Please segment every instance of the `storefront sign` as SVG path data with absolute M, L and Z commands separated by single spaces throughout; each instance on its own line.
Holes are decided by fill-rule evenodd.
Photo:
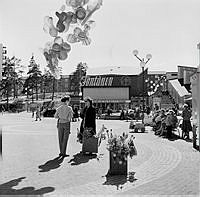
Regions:
M 86 77 L 82 79 L 81 85 L 84 86 L 112 86 L 113 81 L 113 77 L 105 77 L 97 76 L 95 77 Z

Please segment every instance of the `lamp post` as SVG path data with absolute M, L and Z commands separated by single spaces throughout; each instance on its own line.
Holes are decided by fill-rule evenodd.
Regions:
M 144 123 L 144 107 L 145 109 L 144 102 L 144 96 L 145 98 L 144 93 L 144 84 L 145 80 L 144 75 L 144 70 L 145 66 L 149 61 L 152 57 L 152 56 L 151 54 L 147 54 L 146 57 L 146 61 L 144 58 L 140 58 L 138 55 L 139 51 L 138 53 L 138 50 L 135 50 L 134 49 L 133 54 L 140 62 L 140 66 L 142 69 L 142 78 L 143 76 L 142 80 L 143 78 L 142 83 L 142 99 L 143 97 L 142 102 L 142 117 L 143 115 L 142 120 L 143 125 Z

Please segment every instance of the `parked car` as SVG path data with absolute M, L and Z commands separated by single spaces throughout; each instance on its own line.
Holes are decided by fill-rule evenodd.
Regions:
M 56 108 L 58 108 L 60 104 L 60 100 L 54 100 L 52 101 L 48 101 L 44 102 L 42 108 L 43 106 L 43 112 L 42 110 L 43 117 L 54 117 L 56 110 Z

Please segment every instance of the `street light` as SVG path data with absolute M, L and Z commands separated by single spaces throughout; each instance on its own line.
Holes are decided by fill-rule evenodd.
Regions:
M 142 105 L 142 116 L 143 114 L 142 121 L 143 125 L 144 123 L 144 106 L 145 108 L 144 103 L 144 84 L 145 80 L 144 75 L 144 70 L 145 66 L 149 61 L 152 57 L 152 56 L 151 54 L 147 54 L 146 57 L 146 62 L 144 58 L 142 58 L 138 57 L 138 52 L 139 54 L 138 50 L 133 50 L 133 55 L 140 61 L 140 65 L 142 69 L 143 80 L 141 81 L 143 81 L 142 84 L 142 98 L 143 96 Z

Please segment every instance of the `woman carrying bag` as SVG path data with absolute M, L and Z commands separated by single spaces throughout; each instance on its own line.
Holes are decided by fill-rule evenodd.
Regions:
M 84 144 L 84 139 L 85 141 L 90 138 L 96 134 L 96 111 L 94 107 L 93 108 L 92 99 L 90 97 L 86 97 L 84 100 L 86 105 L 81 115 L 83 119 L 81 125 L 82 129 L 81 127 L 80 132 L 82 133 L 83 139 L 83 148 L 82 152 L 84 153 L 86 152 L 84 147 L 88 145 Z M 90 143 L 93 143 L 93 141 L 92 139 Z M 89 152 L 92 153 L 92 152 L 93 151 Z M 90 149 L 89 147 L 88 149 Z M 92 147 L 92 144 L 91 145 Z M 86 148 L 87 150 L 87 147 Z

